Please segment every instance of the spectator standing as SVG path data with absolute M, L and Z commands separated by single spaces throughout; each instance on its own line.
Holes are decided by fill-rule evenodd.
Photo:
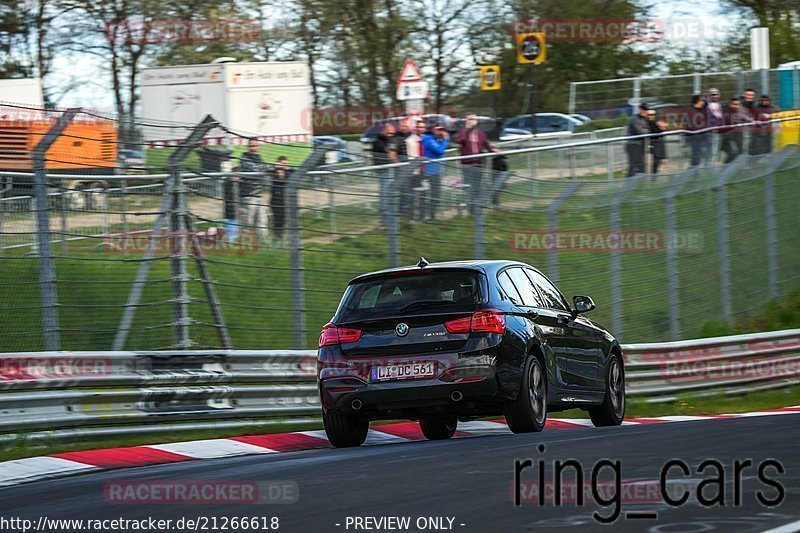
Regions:
M 436 217 L 436 212 L 439 207 L 441 195 L 441 165 L 434 161 L 443 157 L 449 145 L 449 134 L 443 124 L 439 123 L 434 126 L 432 133 L 424 134 L 422 143 L 423 147 L 423 156 L 432 161 L 423 165 L 423 174 L 428 181 L 429 186 L 426 204 L 427 208 L 427 213 L 426 220 L 434 221 Z
M 640 139 L 629 139 L 626 144 L 626 149 L 628 157 L 628 177 L 645 172 L 645 147 L 647 140 L 645 137 Z M 639 111 L 629 119 L 626 133 L 628 137 L 636 137 L 649 133 L 649 125 L 647 117 L 649 107 L 645 102 L 639 105 Z
M 733 98 L 725 110 L 724 117 L 724 127 L 720 132 L 722 139 L 721 150 L 724 155 L 723 163 L 727 164 L 735 160 L 743 151 L 743 128 L 735 126 L 748 122 L 748 115 L 745 111 L 741 109 L 741 101 L 737 98 Z
M 662 163 L 667 157 L 665 138 L 662 134 L 666 129 L 666 125 L 663 121 L 657 120 L 657 112 L 654 110 L 648 110 L 647 113 L 649 133 L 657 135 L 650 137 L 650 149 L 652 157 L 652 175 L 657 174 Z
M 724 117 L 724 112 L 721 100 L 721 94 L 719 89 L 711 88 L 708 92 L 708 100 L 706 104 L 708 121 L 708 127 L 713 128 L 717 128 L 723 125 Z M 719 130 L 713 130 L 707 137 L 707 143 L 706 164 L 709 165 L 716 160 L 716 156 L 720 150 L 720 137 Z
M 701 95 L 694 95 L 692 99 L 692 106 L 687 113 L 688 123 L 687 129 L 691 132 L 687 136 L 687 141 L 689 145 L 691 155 L 690 166 L 699 166 L 706 158 L 708 132 L 703 131 L 708 126 L 706 104 Z
M 240 197 L 240 177 L 234 174 L 230 174 L 223 183 L 224 218 L 226 226 L 225 239 L 226 243 L 233 243 L 238 239 L 239 229 L 239 213 L 241 204 Z M 232 172 L 238 172 L 241 168 L 235 167 Z
M 394 123 L 387 121 L 384 126 L 383 131 L 378 137 L 373 144 L 373 165 L 380 165 L 398 163 L 406 159 L 406 145 L 403 138 L 396 134 L 396 129 Z M 387 227 L 388 217 L 388 208 L 390 204 L 390 195 L 389 184 L 393 173 L 389 171 L 384 171 L 378 176 L 379 180 L 379 194 L 380 214 L 381 226 Z
M 244 177 L 241 183 L 240 191 L 246 214 L 245 219 L 245 225 L 253 226 L 261 237 L 262 242 L 266 243 L 267 235 L 266 205 L 263 200 L 263 196 L 265 185 L 266 173 L 269 169 L 262 159 L 259 150 L 259 142 L 255 139 L 250 139 L 248 143 L 248 150 L 240 157 L 240 172 L 258 174 Z
M 747 88 L 743 93 L 741 103 L 741 109 L 747 116 L 748 122 L 754 122 L 757 120 L 756 113 L 756 94 L 755 90 L 751 88 Z M 746 129 L 748 136 L 747 142 L 748 146 L 748 153 L 754 154 L 758 151 L 757 142 L 753 135 L 754 127 L 748 126 Z
M 288 158 L 285 156 L 280 156 L 277 160 L 273 173 L 271 186 L 270 207 L 272 214 L 272 230 L 276 244 L 280 244 L 283 239 L 283 234 L 285 226 L 285 201 L 286 188 L 292 169 L 288 168 Z
M 401 214 L 408 220 L 415 220 L 424 218 L 423 196 L 424 194 L 423 186 L 422 165 L 413 170 L 408 182 L 401 185 L 405 193 L 405 198 L 401 197 Z M 426 133 L 426 124 L 424 120 L 417 120 L 414 126 L 414 130 L 405 138 L 406 151 L 408 160 L 424 158 L 423 137 Z
M 753 130 L 751 146 L 754 149 L 750 152 L 755 155 L 768 153 L 772 153 L 772 138 L 773 128 L 770 122 L 772 116 L 777 110 L 772 107 L 770 99 L 768 95 L 762 95 L 759 104 L 753 108 L 753 113 L 754 119 L 760 123 L 756 125 Z
M 485 132 L 478 128 L 478 120 L 476 114 L 469 114 L 466 118 L 465 126 L 457 135 L 454 141 L 460 145 L 460 155 L 465 156 L 474 155 L 489 151 L 499 153 L 499 150 L 492 146 Z M 472 215 L 477 211 L 477 203 L 480 198 L 482 171 L 484 163 L 484 158 L 462 159 L 462 174 L 464 182 L 469 188 L 468 194 L 470 198 L 469 210 Z

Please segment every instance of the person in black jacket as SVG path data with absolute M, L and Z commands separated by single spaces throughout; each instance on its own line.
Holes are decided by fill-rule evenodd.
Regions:
M 650 137 L 650 151 L 652 155 L 652 175 L 657 174 L 661 165 L 667 158 L 666 144 L 663 135 Z M 657 120 L 657 112 L 654 110 L 648 110 L 647 113 L 649 133 L 654 134 L 662 134 L 666 129 L 666 125 L 663 121 Z
M 280 156 L 277 160 L 272 177 L 270 205 L 272 215 L 272 229 L 275 241 L 279 243 L 282 241 L 285 224 L 285 214 L 286 205 L 285 197 L 286 187 L 292 170 L 288 168 L 288 160 L 286 156 Z
M 628 177 L 641 173 L 645 172 L 645 150 L 646 138 L 640 139 L 631 139 L 627 141 L 626 149 L 628 156 Z M 639 106 L 639 112 L 632 116 L 628 122 L 627 137 L 633 137 L 643 135 L 649 133 L 649 128 L 646 114 L 649 109 L 648 105 L 644 103 Z
M 405 139 L 396 134 L 395 124 L 388 120 L 384 126 L 383 131 L 374 142 L 372 148 L 374 165 L 381 165 L 394 163 L 398 163 L 407 159 L 407 155 Z M 391 172 L 385 171 L 378 171 L 380 224 L 384 227 L 387 227 L 388 219 L 389 195 L 388 186 Z

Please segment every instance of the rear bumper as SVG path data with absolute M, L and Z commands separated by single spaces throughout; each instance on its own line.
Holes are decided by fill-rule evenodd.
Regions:
M 459 382 L 447 382 L 436 379 L 427 379 L 368 383 L 346 378 L 334 378 L 325 380 L 320 383 L 320 392 L 323 408 L 327 410 L 331 409 L 350 414 L 360 413 L 367 415 L 377 415 L 381 413 L 405 411 L 424 411 L 429 408 L 441 411 L 451 411 L 455 412 L 467 409 L 470 403 L 491 400 L 497 393 L 499 389 L 496 376 L 488 376 L 481 381 Z M 461 393 L 462 398 L 457 401 L 453 399 L 453 392 Z M 358 409 L 354 409 L 354 400 L 359 400 L 362 406 Z

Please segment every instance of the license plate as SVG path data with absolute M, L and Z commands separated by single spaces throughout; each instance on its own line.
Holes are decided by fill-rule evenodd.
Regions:
M 434 377 L 435 373 L 435 364 L 432 362 L 420 362 L 418 363 L 400 363 L 389 365 L 374 366 L 371 370 L 371 380 L 378 381 L 425 378 Z

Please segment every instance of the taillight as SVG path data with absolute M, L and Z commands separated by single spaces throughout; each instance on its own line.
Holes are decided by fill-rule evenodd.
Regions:
M 319 339 L 318 345 L 321 347 L 334 344 L 351 343 L 359 340 L 362 332 L 358 329 L 352 328 L 341 328 L 332 323 L 329 323 L 324 326 Z
M 477 311 L 472 317 L 472 331 L 479 331 L 497 333 L 501 334 L 505 332 L 506 322 L 505 317 L 500 311 L 494 310 Z
M 506 324 L 504 315 L 500 311 L 494 310 L 483 310 L 476 312 L 470 317 L 459 318 L 445 323 L 446 330 L 450 333 L 488 332 L 497 333 L 504 333 Z

